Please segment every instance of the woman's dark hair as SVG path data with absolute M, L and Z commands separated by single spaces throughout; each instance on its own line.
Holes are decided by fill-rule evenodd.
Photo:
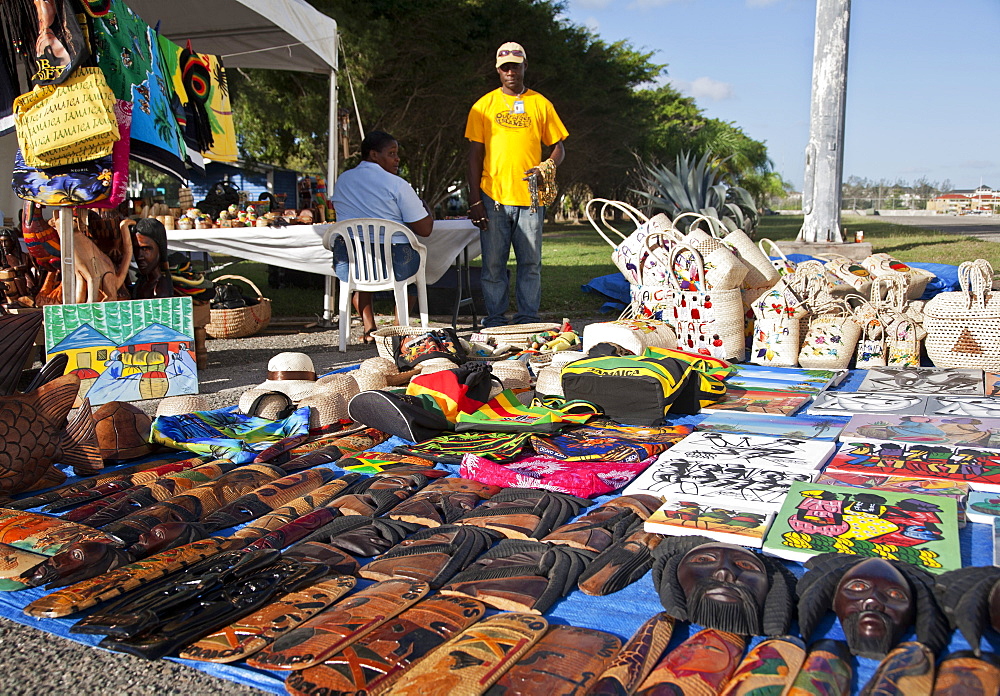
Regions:
M 369 154 L 373 151 L 380 152 L 390 144 L 397 142 L 395 138 L 387 133 L 380 131 L 371 131 L 364 138 L 361 145 L 361 154 L 362 160 L 368 160 Z

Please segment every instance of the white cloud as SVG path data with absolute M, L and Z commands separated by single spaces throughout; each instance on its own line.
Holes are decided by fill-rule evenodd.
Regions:
M 591 32 L 595 34 L 600 34 L 600 23 L 595 17 L 591 16 L 585 19 L 582 25 Z
M 599 10 L 607 8 L 610 4 L 612 0 L 572 0 L 573 7 L 582 8 L 593 10 Z
M 697 99 L 705 99 L 713 101 L 720 101 L 733 98 L 734 94 L 733 84 L 706 77 L 700 77 L 692 81 L 673 79 L 669 81 L 676 89 Z

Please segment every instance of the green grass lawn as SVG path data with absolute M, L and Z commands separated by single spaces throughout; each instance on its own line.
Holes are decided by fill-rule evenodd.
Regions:
M 588 225 L 547 224 L 544 232 L 542 315 L 548 319 L 590 317 L 595 316 L 606 299 L 602 295 L 583 293 L 579 287 L 594 277 L 617 272 L 610 260 L 611 247 Z M 903 261 L 931 261 L 956 265 L 968 259 L 984 258 L 1000 270 L 1000 245 L 963 236 L 946 234 L 882 222 L 873 217 L 845 217 L 843 223 L 851 236 L 858 229 L 865 230 L 865 241 L 870 242 L 876 252 L 885 252 Z M 267 267 L 259 263 L 240 261 L 213 275 L 236 274 L 250 278 L 271 301 L 274 317 L 308 317 L 322 314 L 322 289 L 270 288 L 267 282 Z M 802 225 L 802 216 L 764 216 L 757 233 L 757 238 L 767 237 L 778 242 L 794 239 Z M 376 303 L 377 312 L 392 315 L 391 302 L 381 301 Z M 238 260 L 225 257 L 215 257 L 216 264 Z M 512 273 L 515 267 L 512 259 L 509 267 Z

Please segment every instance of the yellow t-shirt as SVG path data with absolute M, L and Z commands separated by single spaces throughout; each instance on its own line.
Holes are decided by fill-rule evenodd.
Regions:
M 465 137 L 471 141 L 485 144 L 485 153 L 481 189 L 493 200 L 504 205 L 530 206 L 531 202 L 528 184 L 524 179 L 526 170 L 538 165 L 541 160 L 541 145 L 551 146 L 567 137 L 568 133 L 553 106 L 545 97 L 530 89 L 519 97 L 505 94 L 499 88 L 483 96 L 473 105 L 468 117 Z M 524 102 L 524 113 L 514 113 L 517 100 Z

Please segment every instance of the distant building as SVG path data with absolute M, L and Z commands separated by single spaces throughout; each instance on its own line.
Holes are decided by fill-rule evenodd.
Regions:
M 972 190 L 954 190 L 940 195 L 928 201 L 927 210 L 936 212 L 961 215 L 966 214 L 1000 214 L 1000 192 L 984 185 Z

